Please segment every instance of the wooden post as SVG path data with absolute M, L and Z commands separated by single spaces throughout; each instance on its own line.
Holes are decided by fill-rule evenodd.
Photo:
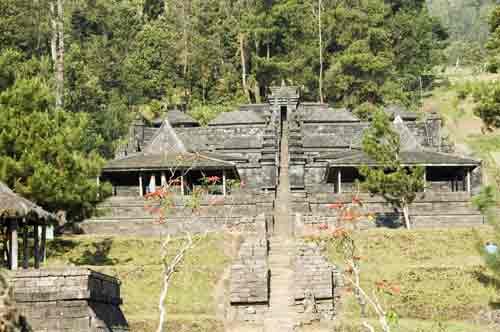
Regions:
M 181 175 L 181 195 L 183 196 L 185 195 L 184 182 L 184 175 Z
M 39 269 L 40 265 L 40 259 L 39 244 L 39 240 L 38 225 L 34 225 L 34 265 L 35 269 Z
M 140 174 L 139 177 L 139 191 L 140 197 L 143 197 L 144 196 L 143 187 L 142 174 Z
M 161 174 L 161 186 L 164 187 L 167 185 L 166 175 L 164 171 L 162 171 Z
M 23 269 L 28 269 L 29 265 L 29 249 L 28 238 L 29 230 L 28 226 L 25 221 L 24 225 L 23 234 Z
M 341 171 L 342 170 L 338 169 L 338 193 L 340 194 L 342 193 L 341 172 Z
M 10 266 L 11 270 L 17 270 L 18 268 L 18 236 L 17 232 L 18 224 L 17 219 L 12 219 L 10 222 L 10 230 L 9 228 L 10 236 Z
M 470 193 L 471 193 L 471 173 L 469 168 L 467 171 L 467 192 Z
M 226 185 L 226 171 L 224 168 L 223 173 L 222 179 L 223 181 L 223 185 L 222 183 L 223 189 L 223 194 L 225 197 L 227 192 Z
M 41 246 L 40 257 L 42 262 L 45 262 L 46 256 L 46 237 L 47 225 L 43 224 L 45 225 L 42 225 L 41 242 Z
M 151 192 L 155 192 L 156 190 L 156 178 L 155 174 L 152 174 L 150 178 L 149 187 L 149 191 Z
M 100 180 L 99 176 L 96 177 L 97 191 L 97 199 L 99 199 L 100 195 Z

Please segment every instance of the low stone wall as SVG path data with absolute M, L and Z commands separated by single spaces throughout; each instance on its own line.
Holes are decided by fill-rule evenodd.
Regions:
M 269 280 L 268 249 L 268 244 L 266 236 L 246 238 L 240 248 L 238 258 L 231 266 L 230 291 L 230 302 L 232 310 L 231 320 L 258 322 L 263 319 L 269 308 Z
M 21 270 L 13 272 L 9 275 L 9 282 L 13 288 L 14 298 L 21 315 L 25 317 L 34 332 L 121 332 L 128 331 L 128 324 L 120 308 L 122 301 L 120 295 L 120 282 L 115 278 L 86 269 L 78 268 L 59 269 Z
M 189 198 L 177 197 L 174 203 L 176 207 L 168 209 L 165 215 L 165 221 L 161 223 L 159 214 L 148 212 L 160 207 L 157 202 L 150 202 L 138 197 L 133 198 L 123 197 L 112 197 L 99 205 L 97 216 L 78 224 L 82 231 L 89 234 L 124 235 L 133 235 L 154 236 L 160 234 L 175 234 L 181 231 L 188 229 L 194 233 L 201 233 L 209 231 L 229 230 L 250 233 L 254 233 L 263 228 L 271 228 L 273 220 L 272 214 L 274 203 L 272 194 L 241 194 L 226 196 L 215 196 L 207 197 L 201 200 L 198 208 L 194 209 L 187 207 Z
M 444 193 L 421 193 L 417 199 L 410 207 L 410 217 L 413 227 L 419 228 L 440 227 L 472 227 L 484 224 L 484 218 L 471 203 L 469 194 L 464 192 Z M 327 224 L 333 227 L 339 227 L 338 210 L 330 208 L 328 204 L 337 203 L 350 203 L 353 196 L 349 194 L 332 194 L 309 194 L 305 199 L 299 196 L 292 199 L 292 206 L 291 217 L 295 222 L 295 230 L 297 235 L 309 234 L 311 228 L 316 227 L 320 224 Z M 394 208 L 381 197 L 361 193 L 358 197 L 363 201 L 364 206 L 363 211 L 376 214 L 375 223 L 365 220 L 360 223 L 363 228 L 380 227 L 399 227 L 403 225 L 398 220 L 400 215 L 394 212 Z
M 296 309 L 301 316 L 302 322 L 308 322 L 312 320 L 332 320 L 335 315 L 335 305 L 337 295 L 335 291 L 335 284 L 336 268 L 328 262 L 326 258 L 322 255 L 319 247 L 313 243 L 300 242 L 297 246 L 294 264 L 294 297 Z

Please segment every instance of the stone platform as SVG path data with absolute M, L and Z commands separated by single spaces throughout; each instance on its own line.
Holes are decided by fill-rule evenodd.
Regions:
M 65 268 L 61 269 L 22 270 L 10 272 L 9 281 L 13 289 L 14 297 L 20 314 L 25 317 L 33 332 L 122 332 L 128 331 L 128 324 L 120 308 L 122 301 L 120 295 L 120 283 L 118 279 L 84 268 Z

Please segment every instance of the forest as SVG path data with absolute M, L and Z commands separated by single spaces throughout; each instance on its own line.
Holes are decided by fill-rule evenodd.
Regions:
M 418 107 L 420 94 L 439 68 L 452 64 L 486 65 L 488 55 L 496 49 L 495 19 L 488 14 L 493 6 L 489 1 L 392 0 L 16 0 L 0 0 L 0 169 L 0 178 L 17 191 L 50 210 L 61 208 L 80 218 L 98 197 L 104 197 L 108 188 L 96 186 L 95 179 L 106 159 L 111 158 L 128 131 L 129 125 L 139 114 L 147 118 L 173 108 L 184 108 L 203 125 L 219 112 L 230 110 L 240 103 L 257 103 L 265 100 L 269 86 L 283 82 L 300 86 L 305 100 L 323 102 L 361 112 L 369 111 L 380 105 L 399 104 L 414 108 Z M 495 60 L 489 68 L 495 70 Z

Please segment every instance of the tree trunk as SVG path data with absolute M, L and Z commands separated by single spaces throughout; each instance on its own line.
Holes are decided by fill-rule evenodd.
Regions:
M 403 214 L 405 222 L 406 227 L 408 230 L 411 229 L 411 226 L 409 212 L 409 207 L 407 203 L 405 202 L 403 202 L 402 211 L 403 209 Z
M 242 71 L 242 87 L 244 92 L 247 97 L 248 100 L 250 101 L 249 93 L 248 93 L 246 77 L 247 76 L 246 69 L 245 49 L 244 34 L 240 32 L 239 35 L 239 48 L 241 61 Z
M 319 60 L 320 64 L 319 83 L 319 92 L 320 102 L 322 103 L 324 102 L 323 93 L 323 51 L 322 30 L 322 23 L 321 18 L 322 4 L 322 0 L 318 0 L 318 23 L 319 45 Z
M 49 3 L 49 8 L 51 15 L 52 36 L 51 37 L 51 54 L 54 65 L 55 79 L 56 83 L 55 96 L 57 108 L 63 108 L 64 84 L 64 13 L 63 0 L 54 0 Z
M 50 18 L 52 31 L 51 36 L 51 55 L 54 66 L 54 72 L 55 70 L 57 59 L 57 40 L 58 36 L 57 29 L 57 25 L 55 7 L 53 2 L 49 2 Z

